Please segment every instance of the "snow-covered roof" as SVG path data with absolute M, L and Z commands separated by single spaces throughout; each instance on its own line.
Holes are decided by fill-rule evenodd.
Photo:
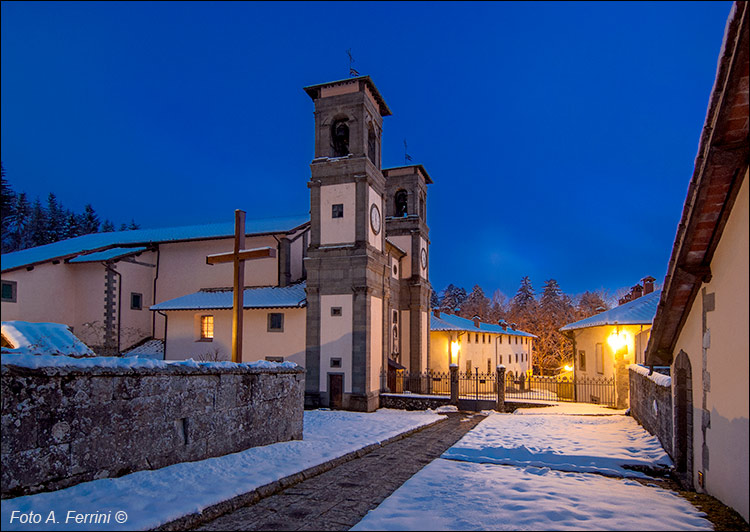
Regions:
M 456 331 L 477 332 L 503 334 L 517 336 L 536 338 L 537 336 L 527 332 L 513 329 L 508 326 L 504 329 L 499 325 L 491 324 L 483 322 L 479 322 L 479 327 L 475 327 L 473 320 L 460 317 L 456 315 L 444 313 L 439 313 L 439 318 L 432 314 L 431 316 L 430 329 L 433 331 Z
M 2 353 L 40 355 L 66 355 L 79 357 L 84 356 L 95 356 L 95 353 L 71 332 L 68 326 L 63 324 L 42 322 L 38 323 L 22 321 L 3 321 L 1 326 L 2 336 L 14 347 L 10 348 L 2 347 Z
M 243 308 L 250 309 L 275 308 L 296 308 L 306 306 L 305 282 L 285 287 L 275 287 L 245 288 L 243 298 Z M 194 310 L 229 309 L 233 308 L 233 290 L 204 290 L 159 303 L 150 307 L 151 310 L 169 311 L 174 310 Z
M 607 325 L 628 325 L 651 324 L 655 315 L 661 292 L 661 289 L 619 306 L 612 309 L 578 321 L 564 325 L 558 330 L 565 331 Z
M 96 262 L 110 260 L 120 258 L 145 251 L 147 247 L 126 248 L 116 247 L 103 251 L 80 255 L 69 260 L 69 262 L 73 263 Z
M 217 238 L 226 238 L 234 235 L 234 222 L 166 228 L 132 230 L 90 234 L 77 237 L 2 255 L 2 272 L 52 260 L 74 257 L 78 255 L 120 247 L 134 247 L 164 242 L 171 242 Z M 246 221 L 246 234 L 250 235 L 289 232 L 309 222 L 309 215 L 294 217 L 251 220 Z

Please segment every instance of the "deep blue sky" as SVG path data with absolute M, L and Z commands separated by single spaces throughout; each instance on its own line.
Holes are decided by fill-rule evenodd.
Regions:
M 512 297 L 525 274 L 539 291 L 545 279 L 555 277 L 567 294 L 602 288 L 614 291 L 650 274 L 663 280 L 693 165 L 731 2 L 584 3 L 400 3 L 2 2 L 2 160 L 12 187 L 33 197 L 54 192 L 65 206 L 80 211 L 87 202 L 117 225 L 133 218 L 145 228 L 232 220 L 235 207 L 248 211 L 248 218 L 303 214 L 309 211 L 309 164 L 313 156 L 313 105 L 302 87 L 349 76 L 346 49 L 351 48 L 358 72 L 370 75 L 394 114 L 384 122 L 383 167 L 403 165 L 404 138 L 415 163 L 423 163 L 435 182 L 428 194 L 428 220 L 431 231 L 431 283 L 440 291 L 450 282 L 470 289 L 478 282 L 489 296 L 497 288 Z

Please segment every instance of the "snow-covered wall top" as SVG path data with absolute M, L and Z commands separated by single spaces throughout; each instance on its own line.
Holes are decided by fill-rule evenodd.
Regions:
M 564 325 L 558 330 L 563 331 L 606 325 L 652 324 L 654 318 L 662 290 L 657 290 L 648 294 L 604 312 L 589 317 L 582 320 Z
M 629 370 L 633 371 L 647 377 L 658 385 L 666 387 L 671 387 L 671 377 L 662 374 L 657 372 L 653 372 L 650 376 L 650 369 L 647 367 L 635 364 L 628 365 Z
M 229 370 L 242 371 L 273 370 L 304 370 L 296 364 L 288 361 L 279 363 L 262 360 L 248 363 L 237 363 L 225 361 L 215 362 L 197 362 L 192 359 L 171 362 L 135 357 L 103 357 L 77 358 L 66 356 L 62 356 L 26 354 L 17 354 L 4 349 L 0 359 L 2 366 L 13 366 L 34 369 L 55 368 L 68 369 L 73 371 L 93 369 L 123 371 L 136 370 L 166 370 L 172 372 L 182 370 L 197 370 L 207 372 L 225 371 Z

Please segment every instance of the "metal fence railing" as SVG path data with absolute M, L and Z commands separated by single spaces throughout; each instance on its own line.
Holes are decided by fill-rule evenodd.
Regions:
M 517 375 L 510 373 L 504 377 L 504 398 L 512 400 L 583 402 L 614 406 L 616 401 L 615 390 L 615 379 L 602 377 L 532 376 L 523 374 Z M 451 396 L 451 373 L 428 371 L 414 373 L 404 370 L 381 372 L 381 392 Z M 480 373 L 477 368 L 474 372 L 457 372 L 457 394 L 460 399 L 492 400 L 498 396 L 497 373 Z

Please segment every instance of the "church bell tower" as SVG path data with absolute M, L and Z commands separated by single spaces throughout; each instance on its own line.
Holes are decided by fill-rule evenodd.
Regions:
M 320 406 L 365 411 L 375 410 L 379 405 L 380 376 L 383 369 L 384 299 L 386 288 L 383 279 L 388 267 L 385 252 L 385 208 L 386 180 L 381 170 L 381 135 L 383 118 L 391 113 L 369 76 L 361 76 L 304 88 L 315 104 L 315 151 L 309 184 L 311 203 L 311 223 L 310 242 L 306 259 L 307 283 L 306 378 L 305 405 L 311 407 Z

